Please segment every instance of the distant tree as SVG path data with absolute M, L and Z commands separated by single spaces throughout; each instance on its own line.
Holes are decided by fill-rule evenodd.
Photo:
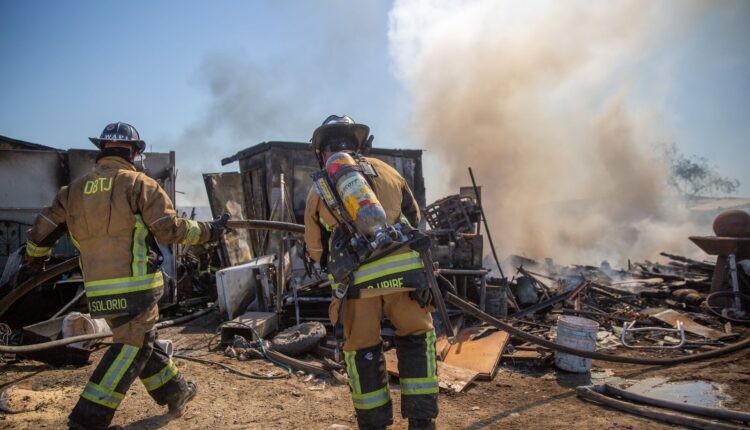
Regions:
M 665 154 L 671 165 L 671 169 L 669 181 L 670 185 L 689 200 L 693 200 L 701 196 L 709 196 L 728 195 L 736 193 L 741 183 L 738 179 L 721 176 L 716 167 L 709 164 L 707 158 L 695 156 L 686 156 L 679 151 L 674 143 L 664 147 Z

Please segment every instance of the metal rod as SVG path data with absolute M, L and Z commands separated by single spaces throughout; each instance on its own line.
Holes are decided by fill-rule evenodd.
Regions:
M 57 312 L 50 318 L 50 320 L 58 317 L 64 313 L 78 301 L 85 293 L 85 289 L 79 287 L 79 291 L 76 294 L 74 298 L 65 305 Z
M 441 275 L 455 275 L 478 276 L 483 276 L 487 274 L 489 270 L 485 269 L 472 270 L 470 269 L 444 269 L 440 268 L 442 269 L 437 269 L 437 273 Z
M 735 254 L 730 254 L 728 257 L 729 262 L 731 279 L 732 285 L 732 289 L 734 297 L 734 302 L 735 310 L 738 314 L 742 314 L 742 303 L 737 273 L 736 257 Z
M 503 272 L 495 249 L 490 230 L 488 226 L 487 219 L 484 212 L 480 194 L 478 190 L 472 168 L 470 167 L 468 168 L 470 175 L 471 179 L 473 188 L 477 199 L 477 201 L 487 235 L 488 239 L 493 255 L 495 261 L 498 268 L 500 274 L 502 278 L 506 278 Z
M 447 312 L 444 299 L 438 285 L 434 272 L 434 265 L 430 249 L 428 249 L 420 253 L 421 258 L 426 270 L 428 284 L 433 296 L 433 300 L 448 337 L 448 341 L 452 344 L 455 343 L 455 333 L 450 319 Z

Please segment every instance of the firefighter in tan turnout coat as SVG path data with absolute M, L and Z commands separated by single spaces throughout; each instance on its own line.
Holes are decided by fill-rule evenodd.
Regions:
M 161 243 L 199 244 L 218 239 L 223 229 L 225 220 L 207 223 L 178 218 L 170 198 L 155 180 L 136 170 L 133 161 L 146 147 L 132 125 L 119 122 L 107 125 L 99 138 L 89 138 L 101 151 L 91 172 L 61 188 L 51 206 L 41 211 L 27 235 L 27 265 L 34 266 L 49 256 L 55 243 L 67 229 L 80 254 L 80 265 L 92 317 L 106 319 L 113 333 L 113 342 L 94 371 L 69 419 L 70 429 L 107 429 L 117 409 L 134 379 L 140 378 L 147 391 L 159 405 L 167 405 L 172 415 L 181 415 L 185 405 L 197 393 L 195 384 L 186 380 L 163 349 L 156 342 L 155 324 L 159 316 L 157 303 L 163 292 L 163 276 L 158 265 L 158 249 L 155 240 Z
M 392 407 L 380 333 L 383 313 L 396 327 L 395 343 L 398 357 L 403 417 L 409 418 L 409 429 L 433 429 L 438 412 L 437 402 L 438 384 L 435 347 L 435 333 L 432 322 L 428 294 L 415 294 L 416 291 L 427 293 L 427 284 L 423 265 L 418 254 L 408 248 L 361 266 L 353 274 L 353 281 L 344 300 L 334 298 L 328 313 L 333 324 L 343 323 L 344 354 L 352 398 L 359 426 L 364 429 L 383 429 L 392 423 Z M 420 221 L 419 208 L 406 181 L 394 168 L 376 158 L 360 157 L 370 164 L 375 172 L 369 179 L 375 194 L 385 210 L 388 224 L 404 221 L 416 227 Z M 354 123 L 349 117 L 330 116 L 315 132 L 312 139 L 312 147 L 322 168 L 331 153 L 343 151 L 356 153 L 361 150 L 369 135 L 369 126 Z M 313 187 L 308 194 L 305 213 L 305 242 L 309 256 L 323 266 L 327 263 L 331 235 L 335 234 L 337 221 Z M 341 288 L 334 283 L 333 288 Z

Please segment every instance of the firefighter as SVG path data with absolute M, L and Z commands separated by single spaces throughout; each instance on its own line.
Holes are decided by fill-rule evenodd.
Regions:
M 218 240 L 224 228 L 226 217 L 207 223 L 177 217 L 173 204 L 167 194 L 155 180 L 136 170 L 134 161 L 146 148 L 134 126 L 118 122 L 107 125 L 99 138 L 89 138 L 100 149 L 94 170 L 60 189 L 51 206 L 42 210 L 27 233 L 26 266 L 36 267 L 49 256 L 56 242 L 66 230 L 80 253 L 80 264 L 91 317 L 105 318 L 112 331 L 112 343 L 93 372 L 69 418 L 69 429 L 107 429 L 119 405 L 133 381 L 140 378 L 150 396 L 160 405 L 167 405 L 170 416 L 181 416 L 186 405 L 196 394 L 197 384 L 186 380 L 166 353 L 155 341 L 157 337 L 155 326 L 159 316 L 157 303 L 163 292 L 163 276 L 158 264 L 160 256 L 156 243 L 198 244 Z
M 401 415 L 409 420 L 409 429 L 434 429 L 438 410 L 437 401 L 438 385 L 435 344 L 436 337 L 432 322 L 429 289 L 419 254 L 408 248 L 360 266 L 354 273 L 345 297 L 340 301 L 335 296 L 329 309 L 329 316 L 333 324 L 343 324 L 344 355 L 351 393 L 359 427 L 363 429 L 383 429 L 392 424 L 392 407 L 380 332 L 383 313 L 396 328 L 395 344 L 397 351 L 401 391 Z M 342 151 L 348 152 L 373 167 L 367 179 L 385 210 L 388 224 L 406 221 L 412 226 L 418 226 L 420 218 L 419 208 L 405 179 L 392 167 L 378 159 L 361 156 L 371 143 L 368 126 L 354 123 L 351 118 L 332 115 L 315 130 L 311 141 L 313 150 L 322 169 L 331 154 Z M 338 222 L 316 191 L 312 188 L 306 200 L 305 221 L 305 243 L 309 256 L 325 268 L 330 250 L 329 238 L 340 233 L 337 229 Z M 334 289 L 343 287 L 334 283 Z

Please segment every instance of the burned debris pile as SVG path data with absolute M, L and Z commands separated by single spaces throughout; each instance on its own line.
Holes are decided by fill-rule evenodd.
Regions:
M 663 251 L 660 261 L 631 261 L 624 267 L 555 264 L 551 257 L 541 261 L 515 255 L 487 267 L 485 242 L 494 247 L 481 202 L 481 189 L 473 185 L 425 206 L 420 151 L 380 150 L 372 153 L 398 167 L 424 209 L 422 229 L 430 239 L 433 270 L 446 305 L 449 322 L 432 312 L 439 338 L 436 343 L 441 390 L 463 392 L 476 380 L 493 378 L 501 365 L 517 368 L 551 368 L 585 374 L 591 370 L 592 359 L 637 364 L 676 364 L 715 357 L 747 346 L 750 293 L 749 240 L 735 235 L 690 238 L 708 254 L 719 256 L 716 261 L 700 261 Z M 207 347 L 211 354 L 175 350 L 175 357 L 224 368 L 239 376 L 260 379 L 284 378 L 296 373 L 344 384 L 347 378 L 340 354 L 340 341 L 329 321 L 331 282 L 327 274 L 305 257 L 302 221 L 305 199 L 310 186 L 309 173 L 316 169 L 305 144 L 270 142 L 245 150 L 224 162 L 240 161 L 240 171 L 203 175 L 212 214 L 231 213 L 230 230 L 218 245 L 162 246 L 167 289 L 160 305 L 161 327 L 188 322 L 192 318 L 209 317 L 216 321 L 216 334 Z M 22 231 L 34 214 L 0 210 L 9 219 L 0 221 L 7 249 L 3 262 L 6 268 L 0 286 L 0 360 L 5 361 L 32 359 L 55 364 L 87 364 L 96 342 L 109 336 L 108 327 L 88 317 L 82 277 L 73 247 L 63 240 L 41 273 L 28 277 L 12 273 L 22 257 Z M 242 371 L 241 360 L 268 360 L 278 368 L 266 374 Z M 174 154 L 158 172 L 152 172 L 174 194 Z M 387 350 L 393 345 L 394 327 L 385 319 L 380 330 Z M 398 377 L 398 358 L 394 349 L 386 352 L 388 373 Z M 607 394 L 605 387 L 579 389 L 580 397 L 590 399 Z M 38 159 L 23 154 L 27 163 L 49 163 L 47 150 Z M 60 186 L 74 171 L 67 171 L 49 184 L 50 189 Z M 215 358 L 222 355 L 238 361 L 236 367 L 216 362 Z M 83 157 L 72 151 L 67 157 Z

